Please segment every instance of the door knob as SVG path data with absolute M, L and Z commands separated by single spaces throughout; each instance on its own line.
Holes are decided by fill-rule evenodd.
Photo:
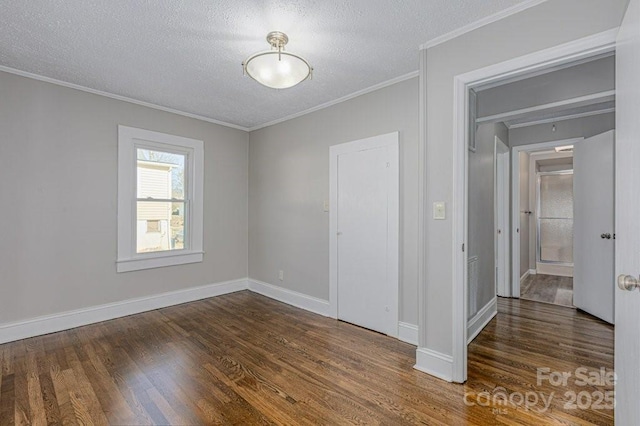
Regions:
M 601 233 L 601 238 L 604 239 L 611 239 L 612 237 L 610 233 L 603 233 L 602 235 Z
M 640 280 L 630 275 L 620 274 L 617 279 L 618 287 L 623 290 L 632 291 L 640 288 Z

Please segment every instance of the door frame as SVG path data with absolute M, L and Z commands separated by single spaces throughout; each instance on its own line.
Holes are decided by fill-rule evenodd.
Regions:
M 329 178 L 330 182 L 329 237 L 329 316 L 338 319 L 338 166 L 338 155 L 385 147 L 389 147 L 390 159 L 389 165 L 390 171 L 388 221 L 387 248 L 387 273 L 389 291 L 388 295 L 391 312 L 390 319 L 394 323 L 388 325 L 389 335 L 398 338 L 399 314 L 399 216 L 399 132 L 390 133 L 330 146 L 329 151 Z
M 510 202 L 510 154 L 509 147 L 497 136 L 495 136 L 494 149 L 495 156 L 494 163 L 494 172 L 495 230 L 494 234 L 495 240 L 495 252 L 496 284 L 495 295 L 503 296 L 510 291 L 509 280 L 510 272 L 509 268 L 510 262 L 510 216 L 511 209 Z M 500 248 L 500 238 L 503 237 L 504 245 L 501 253 Z M 506 151 L 501 152 L 499 145 L 503 145 L 506 149 Z M 502 213 L 502 222 L 499 220 L 500 216 L 499 213 Z M 498 234 L 499 228 L 503 234 Z
M 512 232 L 511 247 L 512 245 L 511 260 L 512 269 L 511 288 L 511 297 L 519 298 L 521 289 L 520 262 L 520 234 L 523 230 L 520 229 L 520 222 L 513 219 L 519 217 L 520 211 L 519 198 L 520 200 L 520 190 L 519 183 L 515 179 L 519 179 L 520 173 L 519 155 L 522 151 L 531 153 L 547 149 L 552 149 L 559 146 L 574 145 L 584 140 L 584 137 L 575 138 L 536 143 L 524 145 L 516 146 L 512 148 L 511 168 L 512 170 L 512 194 L 511 213 L 512 221 L 511 226 Z M 537 221 L 535 216 L 531 214 L 530 221 L 533 220 L 537 228 Z M 536 231 L 536 238 L 533 240 L 537 242 L 538 234 Z M 537 252 L 537 244 L 534 244 L 535 249 Z M 530 177 L 530 187 L 533 184 Z M 525 195 L 530 198 L 530 193 Z M 529 228 L 525 232 L 529 233 Z M 527 170 L 528 174 L 531 171 Z M 537 213 L 537 206 L 535 210 Z
M 453 80 L 453 101 L 454 105 L 453 126 L 453 207 L 453 251 L 452 274 L 453 285 L 452 296 L 453 335 L 452 358 L 452 381 L 462 383 L 467 380 L 467 276 L 466 253 L 463 247 L 468 247 L 467 206 L 468 151 L 469 143 L 469 89 L 483 85 L 523 75 L 605 53 L 615 51 L 618 28 L 610 30 L 526 55 L 455 76 Z M 423 243 L 428 236 L 422 234 Z

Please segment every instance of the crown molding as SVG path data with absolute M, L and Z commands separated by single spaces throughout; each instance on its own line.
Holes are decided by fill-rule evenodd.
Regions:
M 286 121 L 344 102 L 351 99 L 383 88 L 412 78 L 418 77 L 420 71 L 414 71 L 369 87 L 352 93 L 343 97 L 327 102 L 311 108 L 288 116 L 252 127 L 246 127 L 183 111 L 107 92 L 87 87 L 16 69 L 0 65 L 0 71 L 77 90 L 146 107 L 187 117 L 247 132 L 253 131 Z
M 79 85 L 24 71 L 0 65 L 0 71 L 57 85 L 89 93 L 146 107 L 195 119 L 243 131 L 250 131 L 247 127 L 242 126 L 183 111 L 123 96 Z
M 342 97 L 319 105 L 285 117 L 252 127 L 247 130 L 250 132 L 277 124 L 312 113 L 313 112 L 344 102 L 362 95 L 375 91 L 419 76 L 419 71 L 414 71 L 400 76 L 377 84 Z
M 446 42 L 467 33 L 492 23 L 498 21 L 547 1 L 548 0 L 528 0 L 481 19 L 473 22 L 450 32 L 437 37 L 428 41 L 420 46 L 420 50 L 424 50 Z

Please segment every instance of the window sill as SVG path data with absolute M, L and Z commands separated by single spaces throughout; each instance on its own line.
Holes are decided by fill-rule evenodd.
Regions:
M 189 251 L 191 252 L 169 253 L 164 253 L 156 255 L 126 259 L 117 259 L 117 273 L 125 272 L 179 265 L 185 264 L 202 262 L 204 252 L 198 251 Z

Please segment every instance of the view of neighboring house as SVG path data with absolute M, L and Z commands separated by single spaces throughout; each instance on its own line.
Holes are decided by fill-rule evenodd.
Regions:
M 175 174 L 180 174 L 181 165 L 157 161 L 137 160 L 137 192 L 138 196 L 137 211 L 137 223 L 136 227 L 137 233 L 136 247 L 138 253 L 162 251 L 182 248 L 183 210 L 174 203 L 165 200 L 176 199 L 176 194 L 172 193 L 172 180 Z

